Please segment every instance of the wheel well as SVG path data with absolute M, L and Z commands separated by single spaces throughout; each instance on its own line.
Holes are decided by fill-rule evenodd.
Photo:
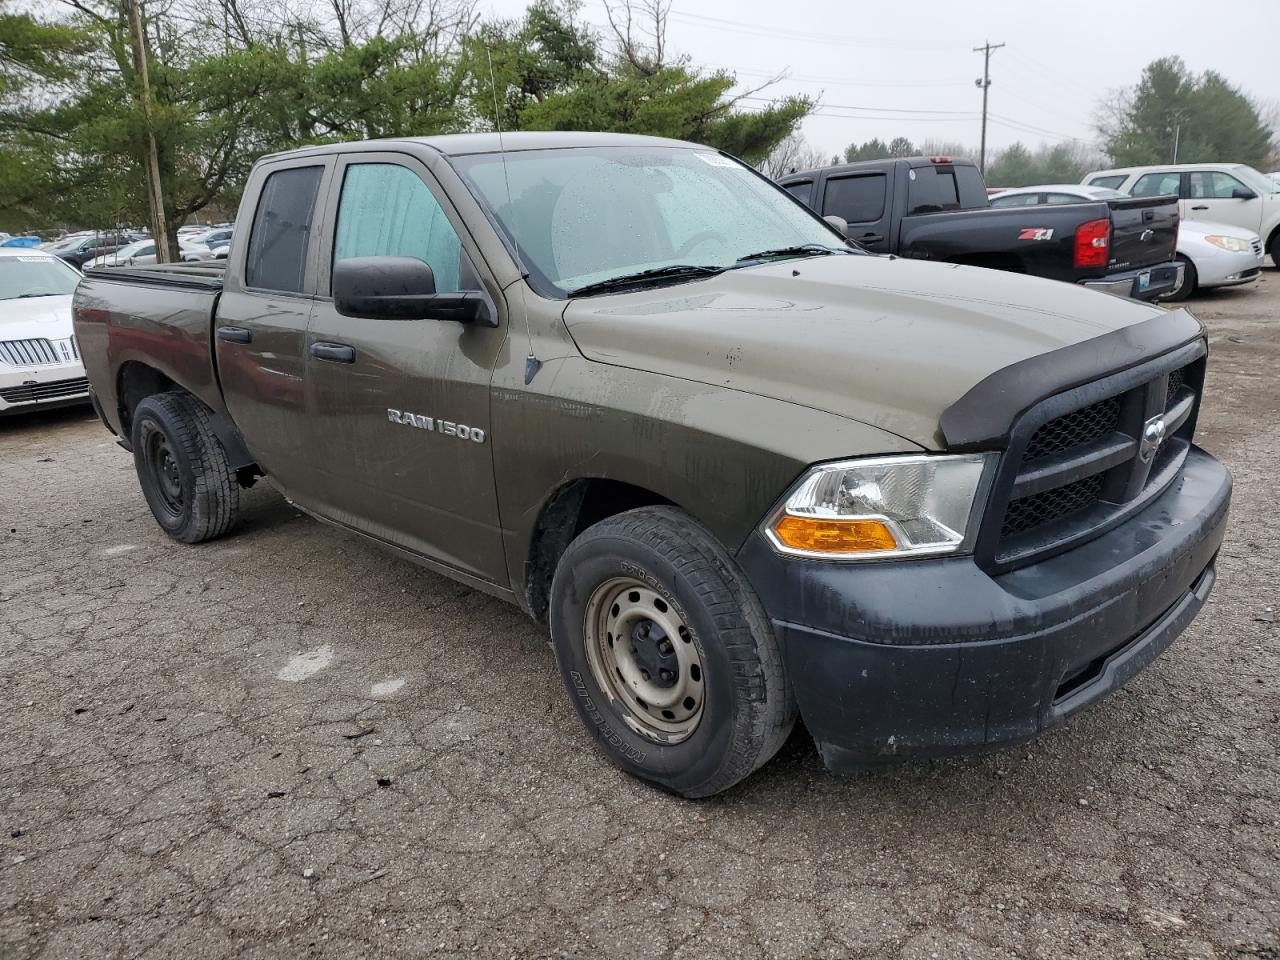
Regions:
M 620 513 L 643 506 L 672 505 L 670 500 L 644 488 L 618 481 L 600 478 L 589 478 L 572 481 L 559 488 L 545 502 L 534 528 L 525 576 L 526 605 L 530 613 L 540 621 L 546 618 L 552 579 L 561 555 L 577 535 L 597 522 Z
M 117 402 L 122 430 L 121 435 L 127 442 L 131 434 L 132 416 L 138 404 L 146 397 L 178 388 L 176 383 L 158 370 L 138 361 L 127 361 L 121 368 L 118 374 L 117 391 Z
M 140 361 L 127 361 L 118 372 L 117 401 L 121 427 L 120 438 L 128 446 L 132 432 L 132 419 L 139 403 L 149 396 L 172 391 L 190 393 L 162 372 Z M 226 452 L 238 483 L 245 488 L 250 487 L 263 472 L 245 446 L 241 436 L 228 417 L 209 411 L 209 426 Z M 193 396 L 196 402 L 204 406 L 203 402 Z
M 1026 273 L 1026 267 L 1022 259 L 1014 253 L 986 253 L 966 255 L 955 258 L 952 262 L 963 265 L 981 267 L 1017 273 Z

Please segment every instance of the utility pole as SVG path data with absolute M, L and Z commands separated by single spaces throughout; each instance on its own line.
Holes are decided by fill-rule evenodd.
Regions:
M 1171 163 L 1177 164 L 1180 141 L 1180 130 L 1182 123 L 1188 119 L 1188 112 L 1180 107 L 1169 111 L 1169 118 L 1173 126 L 1172 132 L 1173 136 L 1172 156 Z
M 982 112 L 980 158 L 979 167 L 985 177 L 985 160 L 987 125 L 988 103 L 988 89 L 991 84 L 989 73 L 989 65 L 992 52 L 1004 46 L 1006 43 L 992 44 L 988 41 L 981 47 L 973 48 L 975 52 L 984 52 L 984 67 L 983 76 L 974 82 L 982 91 Z
M 151 224 L 151 233 L 155 243 L 157 262 L 166 263 L 171 260 L 165 224 L 163 197 L 158 158 L 158 152 L 153 125 L 145 37 L 139 5 L 140 0 L 124 0 L 130 20 L 134 64 L 139 96 L 147 131 L 147 153 L 144 164 Z

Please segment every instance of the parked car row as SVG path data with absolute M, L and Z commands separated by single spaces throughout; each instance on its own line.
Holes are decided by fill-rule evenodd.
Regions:
M 1258 279 L 1265 259 L 1262 244 L 1257 234 L 1238 227 L 1195 220 L 1185 220 L 1180 223 L 1177 238 L 1177 257 L 1184 267 L 1181 282 L 1161 299 L 1174 302 L 1185 300 L 1199 289 L 1246 284 Z M 997 208 L 1024 208 L 1043 205 L 1075 204 L 1083 201 L 1127 198 L 1127 194 L 1110 188 L 1076 184 L 1050 184 L 1009 190 L 991 197 L 990 206 Z
M 1071 282 L 1113 294 L 1149 300 L 1173 293 L 1182 283 L 1182 264 L 1174 257 L 1178 220 L 1177 200 L 1170 197 L 1135 198 L 1117 194 L 1108 197 L 1073 199 L 1072 203 L 1036 211 L 1032 216 L 1020 209 L 991 209 L 982 173 L 972 161 L 936 156 L 859 162 L 791 174 L 778 181 L 789 193 L 825 217 L 833 219 L 846 236 L 871 252 L 898 254 L 909 258 L 986 267 Z

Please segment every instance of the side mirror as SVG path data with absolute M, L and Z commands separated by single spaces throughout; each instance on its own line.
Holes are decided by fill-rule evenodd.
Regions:
M 1243 200 L 1251 200 L 1256 199 L 1258 195 L 1251 190 L 1242 187 L 1238 187 L 1233 189 L 1231 196 L 1232 199 Z
M 848 222 L 843 218 L 836 215 L 829 215 L 822 217 L 825 221 L 839 232 L 843 237 L 848 238 Z
M 332 290 L 337 312 L 345 316 L 372 319 L 405 320 L 427 319 L 495 325 L 483 295 L 477 291 L 437 293 L 432 268 L 423 261 L 412 257 L 379 256 L 344 259 L 333 264 Z

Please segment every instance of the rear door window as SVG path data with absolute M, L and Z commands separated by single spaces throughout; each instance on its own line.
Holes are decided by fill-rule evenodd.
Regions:
M 1096 187 L 1101 187 L 1113 189 L 1119 189 L 1127 178 L 1127 175 L 1121 174 L 1119 175 L 1109 175 L 1096 177 L 1089 180 L 1088 185 Z
M 869 174 L 828 179 L 824 193 L 823 214 L 839 216 L 851 223 L 875 222 L 881 219 L 885 209 L 887 177 L 884 173 Z
M 283 169 L 271 173 L 265 181 L 251 228 L 245 270 L 245 282 L 248 287 L 283 292 L 304 293 L 307 255 L 318 191 L 324 167 L 317 165 Z
M 925 214 L 961 209 L 955 174 L 949 168 L 941 170 L 934 166 L 912 168 L 908 173 L 908 214 Z

